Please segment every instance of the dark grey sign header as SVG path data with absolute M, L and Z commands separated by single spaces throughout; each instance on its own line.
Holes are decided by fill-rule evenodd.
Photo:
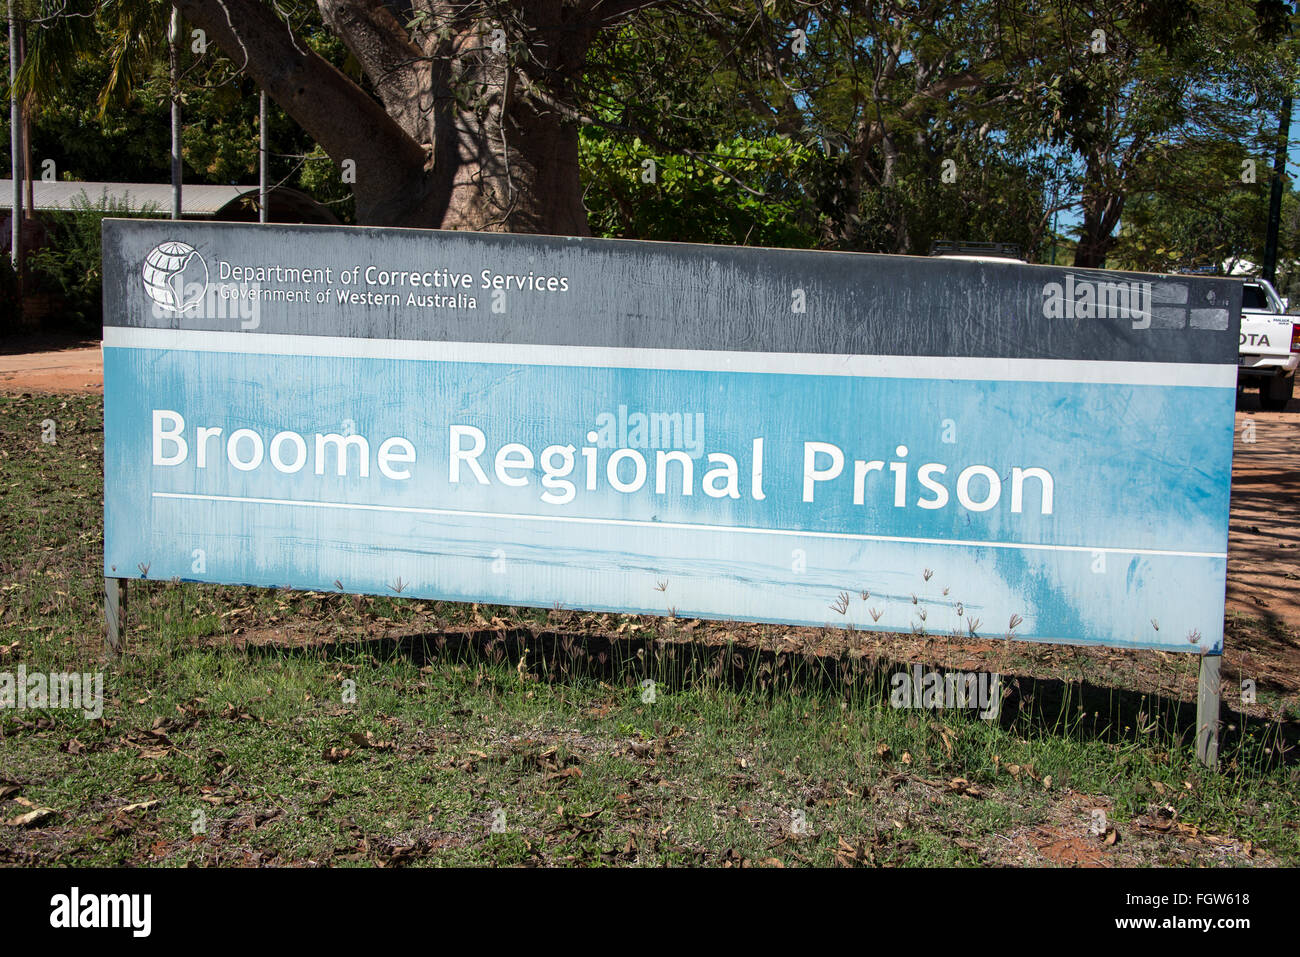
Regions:
M 441 341 L 823 354 L 1018 358 L 1236 364 L 1241 289 L 1239 281 L 953 259 L 423 230 L 108 219 L 103 224 L 105 326 Z

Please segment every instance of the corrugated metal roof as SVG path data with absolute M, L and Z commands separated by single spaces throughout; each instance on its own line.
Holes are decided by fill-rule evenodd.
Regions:
M 171 184 L 104 183 L 94 182 L 48 182 L 37 180 L 33 182 L 34 207 L 38 211 L 67 211 L 73 209 L 73 201 L 84 193 L 91 205 L 96 205 L 106 197 L 118 203 L 129 203 L 131 209 L 138 211 L 149 205 L 156 206 L 159 214 L 166 215 L 171 212 Z M 182 216 L 213 216 L 228 204 L 249 192 L 256 194 L 258 186 L 182 185 Z M 0 180 L 0 210 L 9 210 L 12 206 L 13 189 L 12 180 Z

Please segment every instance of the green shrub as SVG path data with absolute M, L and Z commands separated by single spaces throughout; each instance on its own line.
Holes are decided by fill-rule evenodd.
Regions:
M 61 326 L 69 332 L 96 332 L 102 325 L 102 269 L 101 228 L 104 217 L 142 217 L 157 216 L 159 208 L 156 203 L 134 210 L 130 202 L 102 196 L 92 204 L 84 191 L 72 201 L 72 211 L 51 214 L 46 217 L 47 241 L 40 249 L 32 253 L 28 261 L 32 280 L 39 289 L 57 296 L 61 301 Z

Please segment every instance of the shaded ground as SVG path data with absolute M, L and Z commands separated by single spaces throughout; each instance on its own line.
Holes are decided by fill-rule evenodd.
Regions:
M 1257 393 L 1247 392 L 1239 397 L 1234 455 L 1227 589 L 1227 609 L 1293 630 L 1300 630 L 1300 400 L 1294 400 L 1286 412 L 1259 411 Z

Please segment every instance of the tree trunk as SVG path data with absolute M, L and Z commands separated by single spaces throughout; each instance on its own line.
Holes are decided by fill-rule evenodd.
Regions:
M 483 63 L 471 79 L 483 105 L 478 109 L 457 108 L 450 116 L 458 155 L 449 200 L 439 226 L 443 228 L 576 235 L 589 235 L 586 211 L 582 201 L 579 161 L 579 127 L 556 110 L 546 108 L 524 93 L 504 57 L 500 64 Z
M 1081 268 L 1104 268 L 1107 255 L 1114 243 L 1114 238 L 1103 233 L 1099 218 L 1090 211 L 1085 211 L 1079 240 L 1075 250 L 1074 265 Z
M 1110 164 L 1106 154 L 1095 150 L 1089 153 L 1086 162 L 1082 200 L 1083 217 L 1078 245 L 1076 249 L 1074 265 L 1083 268 L 1104 268 L 1106 257 L 1117 241 L 1115 234 L 1124 204 L 1124 195 L 1106 186 L 1107 181 L 1122 183 L 1123 179 Z
M 1083 202 L 1083 217 L 1078 245 L 1075 254 L 1074 265 L 1084 268 L 1104 268 L 1107 256 L 1116 244 L 1115 230 L 1122 205 L 1122 198 L 1114 194 L 1103 197 L 1090 195 L 1085 191 Z

